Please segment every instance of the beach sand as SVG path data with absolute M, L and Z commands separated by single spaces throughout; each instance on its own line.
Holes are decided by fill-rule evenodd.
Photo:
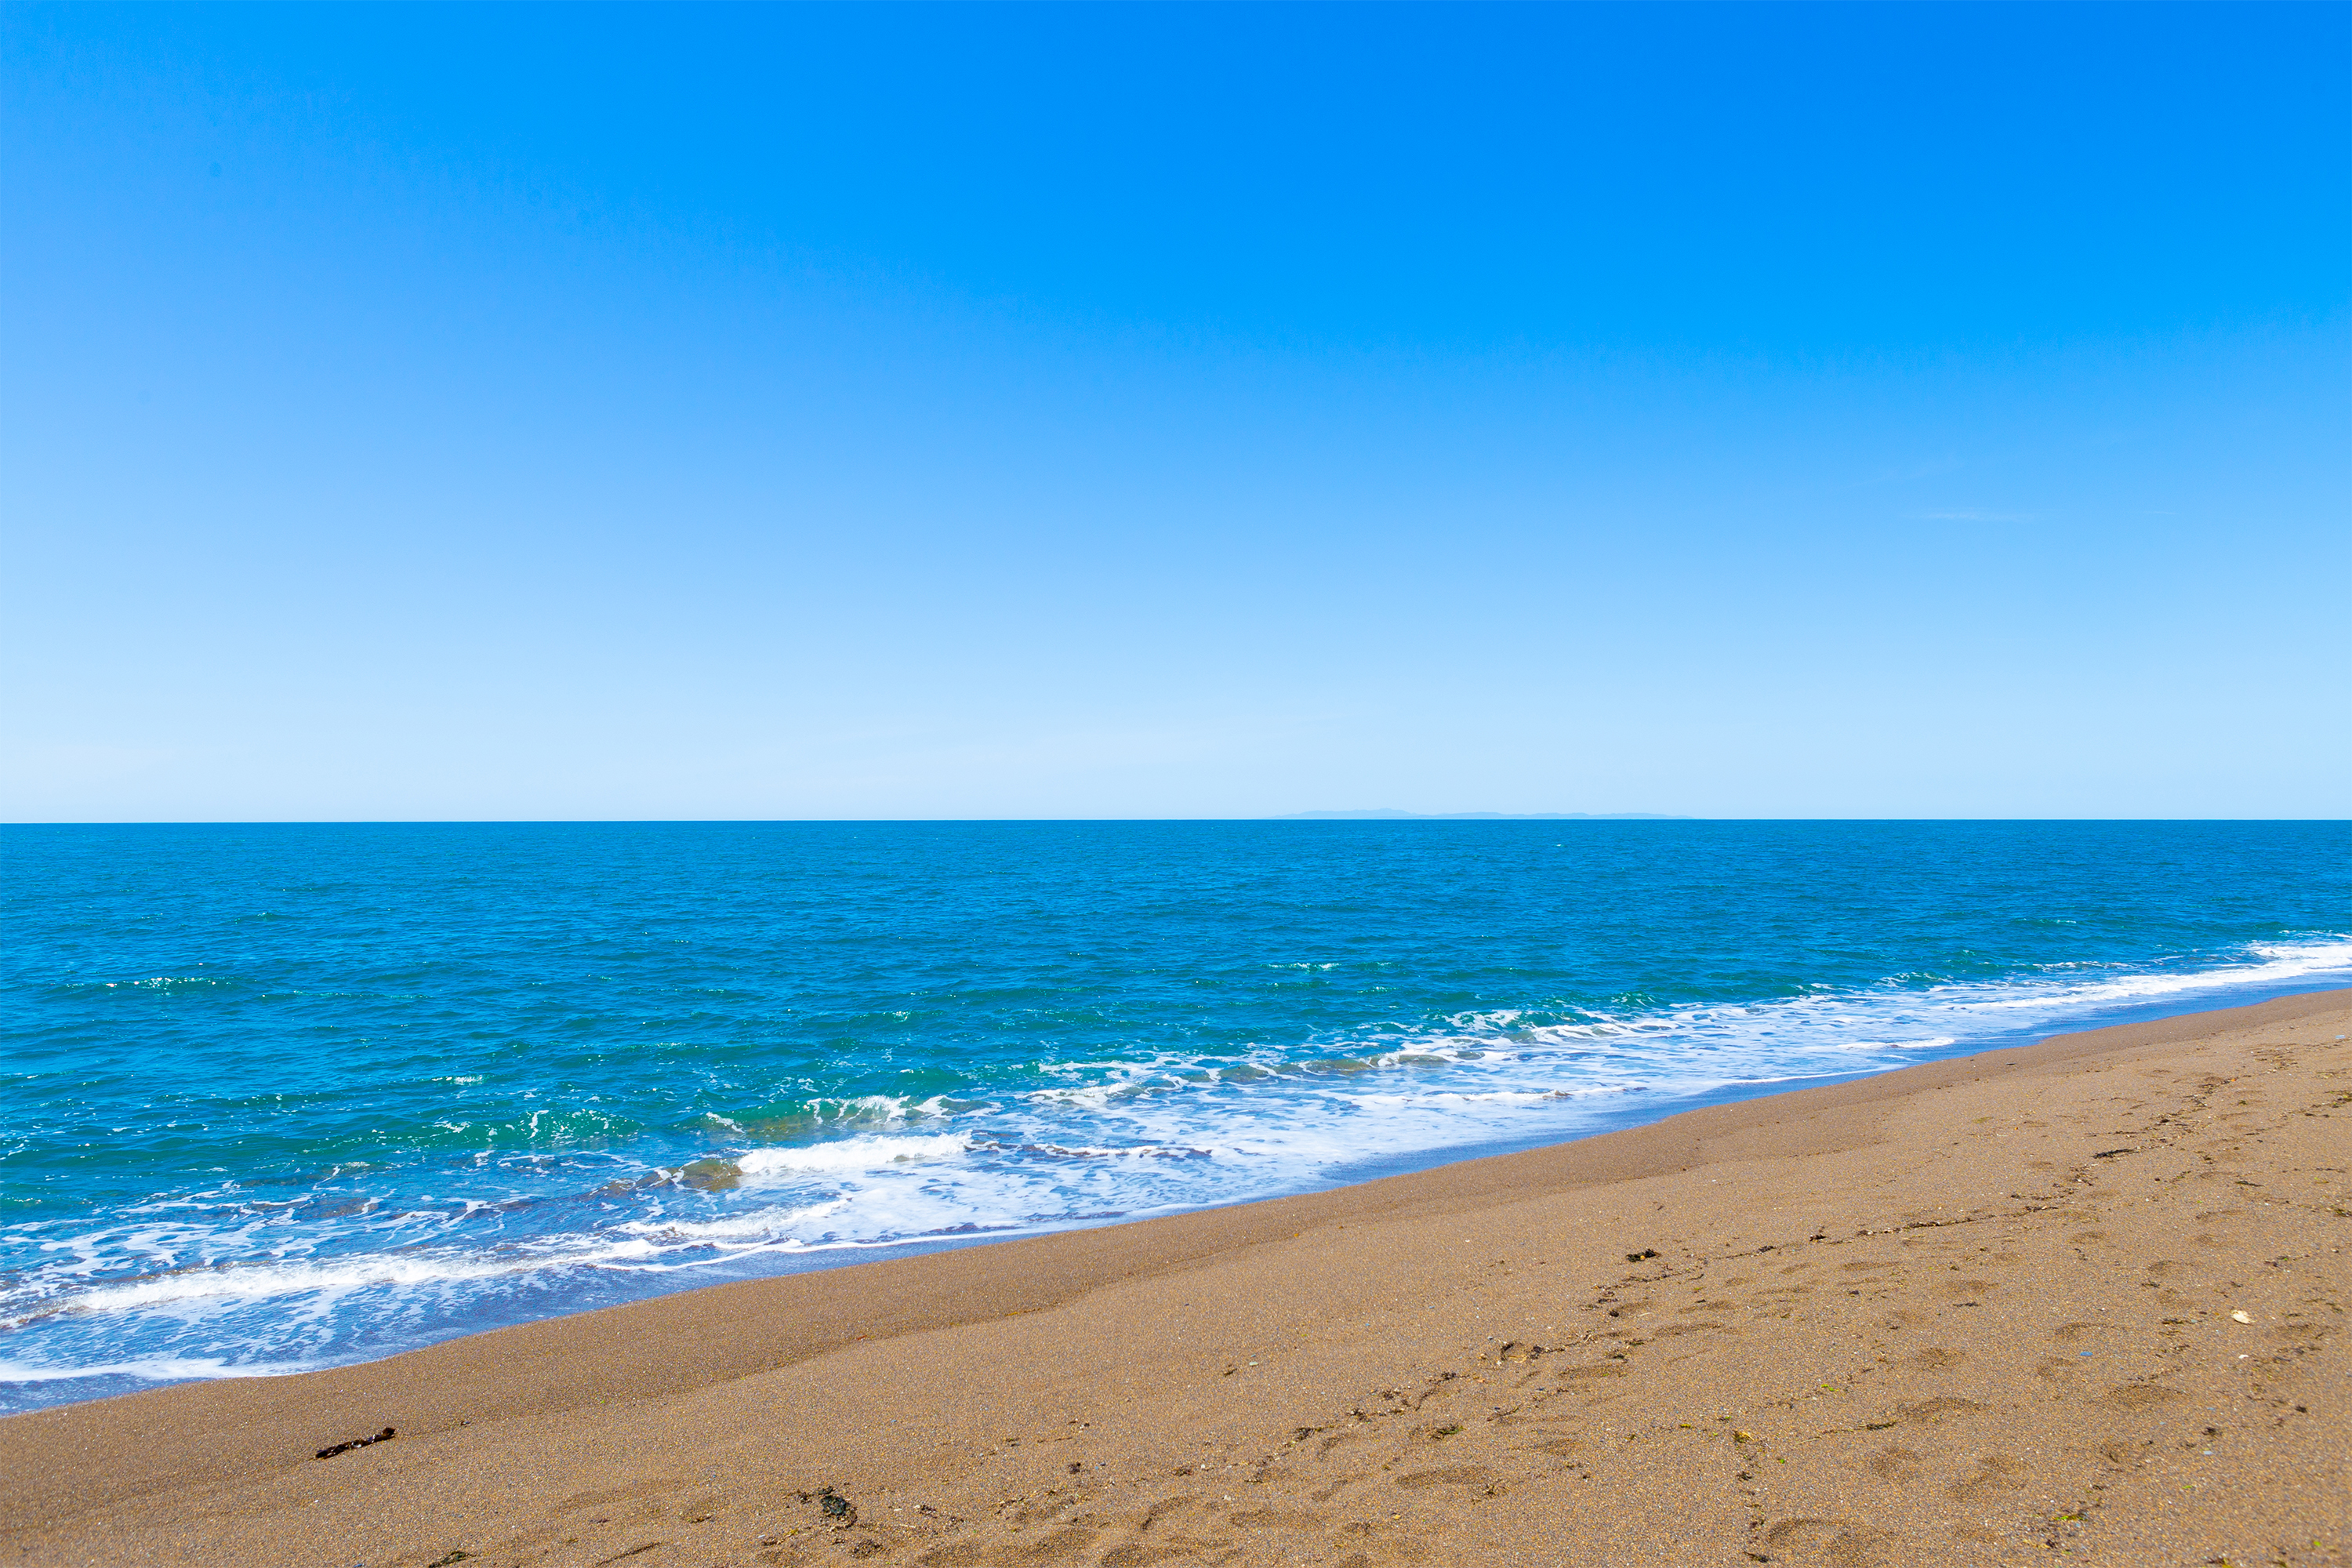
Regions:
M 0 1420 L 0 1561 L 28 1563 L 442 1564 L 1625 1564 L 2346 1563 L 2352 1508 L 2345 1334 L 2352 1291 L 2352 991 L 2104 1030 L 1681 1116 L 1642 1129 L 1307 1196 L 688 1293 L 473 1337 L 367 1365 L 289 1378 L 187 1385 Z M 315 1450 L 390 1427 L 397 1437 L 316 1460 Z

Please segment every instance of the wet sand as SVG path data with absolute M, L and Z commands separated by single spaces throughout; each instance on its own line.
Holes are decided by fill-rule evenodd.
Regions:
M 359 1367 L 280 1379 L 187 1385 L 0 1420 L 0 1560 L 23 1563 L 451 1564 L 1617 1564 L 2347 1563 L 2352 1500 L 2344 1331 L 2352 1298 L 2352 992 L 2337 991 L 2080 1035 L 1682 1116 L 1645 1128 L 1302 1197 L 701 1291 L 481 1335 Z M 311 1457 L 392 1426 L 393 1440 Z

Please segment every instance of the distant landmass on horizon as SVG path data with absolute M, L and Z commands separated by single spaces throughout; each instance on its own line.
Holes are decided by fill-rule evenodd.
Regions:
M 1271 820 L 1422 820 L 1443 821 L 1473 820 L 1697 820 L 1690 816 L 1644 813 L 1613 813 L 1610 814 L 1562 813 L 1509 814 L 1488 812 L 1469 812 L 1441 814 L 1421 814 L 1391 809 L 1370 809 L 1363 810 L 1321 810 L 1283 815 Z

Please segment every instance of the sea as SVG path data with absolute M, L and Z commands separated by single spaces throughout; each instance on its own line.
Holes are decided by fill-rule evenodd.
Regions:
M 192 1379 L 271 1375 L 362 1361 L 476 1331 L 714 1283 L 1291 1194 L 1647 1122 L 1695 1106 L 1856 1077 L 2072 1030 L 2352 984 L 2352 828 L 2342 823 L 1549 821 L 1544 820 L 14 826 L 0 840 L 0 1410 L 20 1410 Z

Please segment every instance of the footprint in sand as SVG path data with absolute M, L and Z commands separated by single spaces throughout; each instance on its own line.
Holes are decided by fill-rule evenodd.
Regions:
M 1885 1531 L 1861 1521 L 1834 1518 L 1799 1518 L 1780 1521 L 1765 1531 L 1761 1543 L 1779 1552 L 1818 1551 L 1822 1559 L 1839 1568 L 1879 1568 L 1892 1561 L 1886 1552 L 1894 1544 L 1894 1537 Z
M 1185 1545 L 1147 1546 L 1139 1543 L 1129 1542 L 1111 1548 L 1099 1558 L 1100 1568 L 1144 1568 L 1163 1559 L 1192 1555 L 1192 1548 Z M 920 1560 L 928 1563 L 930 1559 Z
M 1686 1323 L 1673 1323 L 1663 1325 L 1653 1331 L 1653 1338 L 1662 1339 L 1695 1333 L 1724 1331 L 1726 1326 L 1723 1322 L 1708 1321 Z
M 2128 1410 L 2143 1409 L 2177 1400 L 2185 1396 L 2178 1391 L 2150 1384 L 2128 1384 L 2111 1387 L 2098 1401 L 2112 1407 Z
M 2021 1486 L 2026 1467 L 2016 1459 L 1997 1453 L 1980 1457 L 1975 1473 L 1952 1483 L 1947 1489 L 1948 1495 L 1959 1501 L 1980 1502 Z
M 1898 1405 L 1891 1415 L 1892 1421 L 1922 1424 L 1933 1424 L 1957 1416 L 1982 1411 L 1990 1407 L 1985 1404 L 1962 1398 L 1940 1396 L 1927 1400 Z
M 922 1553 L 916 1561 L 925 1568 L 1026 1568 L 1073 1562 L 1095 1541 L 1101 1531 L 1083 1526 L 1069 1526 L 1031 1542 L 990 1548 L 974 1542 L 954 1542 Z M 1176 1554 L 1166 1551 L 1131 1548 L 1114 1547 L 1101 1561 L 1139 1567 L 1159 1556 Z M 1119 1556 L 1133 1549 L 1141 1554 Z
M 1906 1483 L 1916 1478 L 1921 1468 L 1920 1456 L 1912 1450 L 1890 1445 L 1874 1456 L 1869 1462 L 1870 1470 L 1881 1479 L 1895 1484 Z
M 1497 1479 L 1496 1473 L 1484 1466 L 1467 1466 L 1416 1472 L 1397 1478 L 1395 1484 L 1401 1488 L 1416 1489 L 1444 1486 L 1491 1487 Z

